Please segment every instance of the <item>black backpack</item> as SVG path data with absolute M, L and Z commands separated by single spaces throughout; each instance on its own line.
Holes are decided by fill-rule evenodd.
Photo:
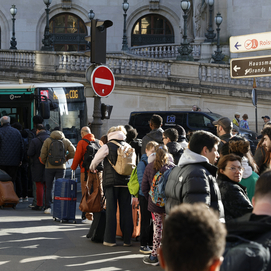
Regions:
M 88 143 L 87 147 L 86 148 L 86 152 L 85 152 L 83 161 L 82 166 L 85 170 L 86 173 L 88 169 L 89 170 L 90 165 L 95 155 L 100 148 L 99 142 L 98 140 L 92 141 L 90 141 L 86 139 L 81 139 Z M 99 171 L 103 170 L 103 163 L 101 162 L 97 167 L 96 169 Z M 87 173 L 85 179 L 86 182 L 87 177 Z
M 50 137 L 51 141 L 49 148 L 48 157 L 48 161 L 51 165 L 56 166 L 63 165 L 66 161 L 66 153 L 65 148 L 63 143 L 63 139 L 54 139 Z
M 237 235 L 229 234 L 228 233 L 226 246 L 224 254 L 223 253 L 224 260 L 220 268 L 220 271 L 232 271 L 249 270 L 253 270 L 262 271 L 267 270 L 270 262 L 270 252 L 269 248 L 260 243 L 256 241 L 252 241 L 241 237 Z

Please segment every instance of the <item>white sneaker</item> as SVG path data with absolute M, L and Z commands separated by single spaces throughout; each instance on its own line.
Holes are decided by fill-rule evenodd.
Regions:
M 51 208 L 48 208 L 44 210 L 44 213 L 47 214 L 51 214 Z
M 83 219 L 81 222 L 84 224 L 91 224 L 92 222 L 92 221 L 87 219 Z

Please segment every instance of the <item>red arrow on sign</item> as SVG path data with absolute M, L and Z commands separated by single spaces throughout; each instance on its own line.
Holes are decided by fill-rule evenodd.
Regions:
M 91 84 L 94 91 L 99 97 L 106 97 L 110 95 L 113 91 L 115 86 L 115 78 L 113 72 L 106 66 L 103 65 L 96 67 L 93 71 L 91 75 Z

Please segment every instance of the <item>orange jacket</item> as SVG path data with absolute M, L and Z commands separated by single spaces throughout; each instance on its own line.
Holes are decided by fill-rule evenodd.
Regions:
M 86 141 L 82 140 L 80 140 L 77 145 L 76 151 L 74 157 L 73 162 L 71 166 L 72 171 L 73 170 L 76 170 L 77 166 L 79 165 L 81 169 L 81 173 L 85 172 L 85 170 L 82 166 L 83 161 L 85 152 L 86 152 L 86 148 L 88 144 Z M 92 134 L 88 134 L 82 138 L 90 141 L 94 141 L 95 139 L 94 135 Z M 99 143 L 102 147 L 103 144 L 100 140 Z

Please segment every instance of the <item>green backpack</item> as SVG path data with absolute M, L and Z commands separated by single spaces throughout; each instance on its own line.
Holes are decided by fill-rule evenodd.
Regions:
M 138 197 L 139 189 L 140 188 L 138 180 L 137 171 L 137 167 L 135 167 L 132 172 L 130 176 L 130 179 L 128 183 L 127 184 L 130 194 L 136 197 Z M 142 161 L 143 161 L 146 167 L 147 163 L 143 160 Z

